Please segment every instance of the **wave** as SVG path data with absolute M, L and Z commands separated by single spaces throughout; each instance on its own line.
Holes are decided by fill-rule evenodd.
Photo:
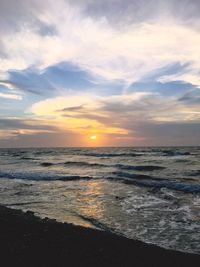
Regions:
M 122 172 L 113 172 L 109 177 L 109 174 L 103 177 L 88 176 L 70 175 L 62 175 L 46 173 L 46 174 L 37 173 L 23 172 L 0 172 L 0 178 L 17 179 L 23 180 L 42 181 L 63 181 L 88 180 L 103 179 L 121 183 L 152 188 L 156 189 L 167 188 L 167 189 L 181 191 L 185 193 L 200 193 L 200 184 L 193 184 L 182 182 L 170 181 L 167 179 L 161 178 L 157 178 L 147 175 L 135 174 L 131 174 L 126 172 Z
M 118 180 L 120 179 L 120 181 L 126 184 L 132 184 L 134 185 L 148 187 L 158 189 L 165 188 L 178 191 L 181 191 L 185 193 L 200 193 L 200 184 L 193 184 L 176 182 L 172 182 L 166 179 L 162 178 L 156 178 L 146 175 L 133 175 L 126 173 L 117 173 L 120 178 L 118 179 L 113 177 L 109 177 L 109 179 Z
M 187 156 L 191 155 L 191 153 L 187 151 L 183 151 L 171 150 L 162 150 L 163 156 Z
M 24 156 L 22 157 L 20 157 L 20 159 L 25 160 L 36 160 L 36 158 Z
M 44 202 L 38 201 L 32 201 L 30 202 L 26 202 L 12 203 L 6 203 L 3 205 L 7 206 L 11 206 L 9 207 L 16 206 L 23 206 L 33 204 L 39 204 Z
M 43 150 L 39 151 L 33 151 L 32 153 L 35 155 L 51 155 L 54 154 L 52 155 L 59 153 L 58 151 L 54 150 Z
M 200 170 L 195 170 L 197 171 L 192 171 L 188 174 L 191 176 L 195 176 L 193 177 L 199 176 L 200 178 Z
M 58 180 L 63 181 L 82 180 L 86 180 L 95 179 L 95 177 L 88 176 L 70 175 L 65 175 L 47 174 L 22 172 L 14 172 L 16 173 L 8 172 L 0 172 L 0 178 L 17 179 L 27 180 L 40 181 L 54 181 Z
M 109 167 L 109 165 L 102 164 L 98 163 L 94 163 L 82 162 L 70 161 L 64 162 L 65 165 L 73 166 L 88 167 Z
M 42 162 L 40 165 L 44 167 L 48 167 L 56 164 L 49 162 Z
M 161 170 L 166 168 L 162 166 L 145 165 L 137 166 L 136 166 L 120 164 L 111 164 L 111 165 L 99 163 L 92 163 L 81 161 L 66 161 L 68 162 L 61 163 L 43 162 L 39 164 L 44 167 L 49 167 L 53 165 L 60 165 L 64 164 L 65 166 L 86 167 L 99 167 L 110 168 L 108 167 L 114 168 L 118 168 L 123 170 L 127 170 L 144 171 L 148 171 Z
M 76 217 L 77 216 L 93 225 L 94 227 L 100 230 L 102 230 L 108 232 L 114 233 L 118 233 L 118 235 L 122 236 L 122 234 L 118 232 L 115 228 L 112 228 L 103 223 L 98 220 L 91 217 L 87 217 L 83 215 L 76 213 Z
M 117 164 L 114 166 L 121 168 L 119 169 L 129 170 L 144 171 L 148 171 L 161 170 L 166 168 L 162 166 L 144 165 L 138 166 L 125 165 L 121 164 Z
M 44 162 L 40 163 L 41 166 L 45 167 L 49 167 L 55 165 L 60 165 L 80 167 L 111 167 L 108 165 L 97 163 L 92 163 L 84 162 L 72 161 L 68 161 L 66 162 L 60 163 Z
M 14 157 L 20 157 L 25 153 L 19 152 L 21 153 L 12 153 L 8 154 L 9 156 Z
M 112 175 L 116 176 L 112 178 L 118 177 L 116 178 L 122 178 L 137 179 L 154 179 L 154 178 L 148 175 L 137 174 L 133 174 L 126 172 L 116 171 L 118 172 L 112 172 Z
M 147 187 L 151 187 L 161 189 L 161 188 L 165 188 L 178 191 L 181 191 L 185 193 L 200 193 L 200 184 L 190 184 L 174 182 L 170 182 L 152 181 L 135 181 L 135 184 Z
M 141 154 L 133 153 L 85 153 L 81 155 L 96 157 L 136 157 L 141 156 Z

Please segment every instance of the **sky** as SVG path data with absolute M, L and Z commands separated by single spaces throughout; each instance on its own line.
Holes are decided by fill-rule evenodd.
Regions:
M 187 146 L 200 144 L 200 2 L 196 0 L 87 0 L 0 0 L 0 147 L 106 146 Z

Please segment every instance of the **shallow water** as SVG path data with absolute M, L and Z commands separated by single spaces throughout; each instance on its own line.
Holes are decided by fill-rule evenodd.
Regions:
M 138 239 L 165 247 L 183 251 L 200 253 L 200 148 L 185 148 L 82 148 L 32 149 L 0 149 L 0 203 L 10 207 L 33 211 L 43 217 L 47 216 L 62 221 L 70 222 L 89 227 L 96 227 L 109 230 L 134 239 Z

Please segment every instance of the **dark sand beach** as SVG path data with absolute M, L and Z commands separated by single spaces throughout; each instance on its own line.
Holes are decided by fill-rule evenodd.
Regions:
M 24 213 L 24 212 L 7 208 L 0 205 L 0 252 L 1 262 L 0 266 L 4 267 L 11 266 L 32 266 L 36 267 L 45 266 L 49 267 L 52 266 L 102 266 L 125 266 L 142 266 L 155 267 L 168 266 L 185 267 L 200 266 L 200 256 L 162 249 L 156 246 L 150 245 L 115 235 L 107 232 L 90 229 L 63 223 L 59 223 L 53 220 L 47 219 L 41 219 L 37 217 L 31 212 Z

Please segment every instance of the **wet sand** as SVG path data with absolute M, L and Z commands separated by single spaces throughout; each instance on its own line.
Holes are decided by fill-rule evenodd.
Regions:
M 18 210 L 15 210 L 0 206 L 0 266 L 4 267 L 11 266 L 16 267 L 20 266 L 33 267 L 49 267 L 53 266 L 58 267 L 66 266 L 73 267 L 82 267 L 86 266 L 99 267 L 109 266 L 122 267 L 134 266 L 139 267 L 145 266 L 152 267 L 161 267 L 165 266 L 172 267 L 192 267 L 200 266 L 200 255 L 190 254 L 167 250 L 158 247 L 153 245 L 148 245 L 142 242 L 132 240 L 102 231 L 80 227 L 65 223 L 59 223 L 54 220 L 47 219 L 40 219 L 30 212 L 24 213 Z

